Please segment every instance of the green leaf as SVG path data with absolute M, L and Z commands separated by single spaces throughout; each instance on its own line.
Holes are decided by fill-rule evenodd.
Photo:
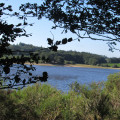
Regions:
M 70 42 L 74 39 L 70 38 L 69 37 L 68 42 Z
M 65 38 L 62 40 L 62 44 L 66 44 L 67 42 L 67 38 Z
M 56 45 L 60 45 L 61 43 L 61 41 L 56 41 Z
M 48 44 L 51 45 L 53 44 L 53 40 L 51 38 L 47 38 Z

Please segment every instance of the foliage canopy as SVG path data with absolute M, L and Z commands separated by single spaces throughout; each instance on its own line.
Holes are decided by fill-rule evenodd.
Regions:
M 29 56 L 27 57 L 24 56 L 24 51 L 12 51 L 12 50 L 8 48 L 10 44 L 10 42 L 14 42 L 15 41 L 17 37 L 21 37 L 24 36 L 29 37 L 30 35 L 31 34 L 27 34 L 24 28 L 27 25 L 31 25 L 26 22 L 26 17 L 25 19 L 24 15 L 20 15 L 20 14 L 12 10 L 12 6 L 9 5 L 7 6 L 6 7 L 4 3 L 0 3 L 0 77 L 2 77 L 0 80 L 0 89 L 8 88 L 12 88 L 15 86 L 23 85 L 23 87 L 27 84 L 36 83 L 34 82 L 41 81 L 47 81 L 47 76 L 48 78 L 47 72 L 43 72 L 43 77 L 37 76 L 33 76 L 31 72 L 31 70 L 34 71 L 35 69 L 32 65 L 33 62 L 37 62 L 38 60 L 38 59 L 37 55 L 33 54 L 32 51 L 28 51 Z M 10 24 L 6 22 L 8 21 L 4 18 L 6 16 L 15 17 L 19 19 L 23 19 L 23 23 L 14 24 Z M 30 76 L 29 80 L 19 78 L 21 74 L 27 74 Z M 14 67 L 18 70 L 14 74 L 10 75 L 11 68 L 9 67 Z M 14 52 L 19 52 L 23 54 L 21 55 L 16 57 L 14 56 Z M 25 62 L 30 62 L 30 66 L 25 65 Z
M 21 5 L 20 10 L 24 12 L 26 15 L 30 15 L 37 16 L 38 19 L 44 17 L 50 20 L 51 21 L 53 21 L 54 25 L 52 28 L 55 29 L 58 28 L 56 27 L 63 28 L 63 32 L 68 33 L 66 32 L 70 31 L 78 36 L 78 40 L 81 39 L 85 38 L 89 38 L 93 40 L 98 40 L 107 41 L 111 51 L 114 49 L 117 42 L 120 42 L 120 7 L 119 9 L 120 1 L 118 0 L 99 0 L 101 1 L 93 0 L 45 0 L 40 6 L 36 4 L 32 4 L 28 3 L 24 5 Z M 48 43 L 53 47 L 49 47 L 55 51 L 57 50 L 57 45 L 64 44 L 65 44 L 74 40 L 71 38 L 67 39 L 67 37 L 60 41 L 56 41 L 53 45 L 53 40 L 49 38 L 48 41 Z

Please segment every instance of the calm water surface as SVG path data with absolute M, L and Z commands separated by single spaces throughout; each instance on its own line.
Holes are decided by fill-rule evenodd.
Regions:
M 120 72 L 120 70 L 112 69 L 108 69 L 94 68 L 90 68 L 74 67 L 66 67 L 60 66 L 62 67 L 54 66 L 43 66 L 35 65 L 36 69 L 37 70 L 32 73 L 35 75 L 42 75 L 42 72 L 46 71 L 47 73 L 48 71 L 49 76 L 48 81 L 44 84 L 49 84 L 58 89 L 63 91 L 64 92 L 68 92 L 69 88 L 69 85 L 75 82 L 76 80 L 79 83 L 84 84 L 88 84 L 92 82 L 96 82 L 105 81 L 107 80 L 107 76 L 110 74 Z

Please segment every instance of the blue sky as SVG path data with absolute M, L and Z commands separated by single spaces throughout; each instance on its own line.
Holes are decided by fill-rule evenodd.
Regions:
M 53 24 L 52 22 L 47 20 L 48 19 L 43 18 L 42 20 L 38 20 L 35 18 L 30 18 L 28 19 L 29 23 L 34 23 L 34 26 L 30 27 L 27 27 L 26 29 L 28 33 L 32 33 L 32 36 L 30 37 L 25 37 L 17 38 L 14 44 L 21 42 L 28 44 L 32 44 L 36 46 L 48 47 L 49 45 L 47 43 L 47 38 L 53 38 L 53 34 L 54 36 L 54 41 L 63 39 L 61 38 L 66 38 L 73 37 L 74 39 L 78 37 L 77 36 L 69 32 L 66 34 L 61 34 L 62 30 L 63 29 L 59 29 L 53 30 L 51 28 Z M 78 40 L 72 42 L 65 45 L 61 45 L 57 48 L 60 50 L 70 50 L 82 52 L 86 52 L 93 53 L 101 55 L 104 55 L 110 57 L 120 57 L 120 53 L 119 51 L 111 52 L 110 53 L 109 48 L 106 42 L 100 41 L 95 41 L 88 39 L 80 39 L 80 42 L 76 41 Z M 18 9 L 20 5 L 21 4 L 29 2 L 34 3 L 41 3 L 37 1 L 45 1 L 43 0 L 0 0 L 2 2 L 6 3 L 6 5 L 12 5 L 14 10 L 18 10 Z M 9 18 L 8 22 L 13 23 L 17 23 L 17 22 L 16 18 Z M 119 48 L 120 46 L 120 45 L 118 46 Z M 52 35 L 51 33 L 52 31 Z

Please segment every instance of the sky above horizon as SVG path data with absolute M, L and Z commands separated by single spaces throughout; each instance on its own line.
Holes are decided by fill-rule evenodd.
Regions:
M 54 41 L 61 40 L 64 38 L 69 38 L 71 37 L 74 38 L 74 39 L 78 37 L 70 32 L 69 32 L 66 34 L 61 34 L 61 33 L 63 29 L 59 29 L 61 28 L 55 30 L 51 29 L 52 25 L 53 25 L 52 21 L 50 21 L 44 18 L 40 20 L 37 20 L 37 18 L 32 18 L 34 17 L 28 19 L 29 24 L 30 23 L 34 23 L 34 25 L 30 27 L 26 27 L 25 30 L 26 28 L 27 33 L 32 33 L 32 36 L 28 37 L 23 37 L 17 38 L 15 42 L 12 44 L 17 44 L 21 42 L 23 43 L 35 45 L 36 46 L 49 47 L 48 43 L 47 42 L 47 38 L 49 38 L 53 39 L 53 35 L 54 37 Z M 62 45 L 58 46 L 58 50 L 64 50 L 68 51 L 69 50 L 81 52 L 87 52 L 95 54 L 104 55 L 108 57 L 120 57 L 120 52 L 118 51 L 110 52 L 109 49 L 108 45 L 106 43 L 108 42 L 99 41 L 95 41 L 88 39 L 80 39 L 80 42 L 77 41 L 79 40 L 76 40 L 65 45 Z M 7 4 L 5 5 L 11 5 L 13 6 L 13 10 L 18 10 L 20 5 L 26 3 L 30 2 L 31 3 L 37 3 L 39 4 L 41 2 L 37 2 L 40 0 L 21 0 L 16 2 L 16 0 L 0 0 L 2 2 Z M 5 19 L 9 21 L 8 22 L 13 24 L 17 23 L 18 20 L 16 18 L 12 18 L 12 17 L 8 19 Z M 120 45 L 117 46 L 120 47 Z M 41 0 L 43 1 L 45 0 Z

